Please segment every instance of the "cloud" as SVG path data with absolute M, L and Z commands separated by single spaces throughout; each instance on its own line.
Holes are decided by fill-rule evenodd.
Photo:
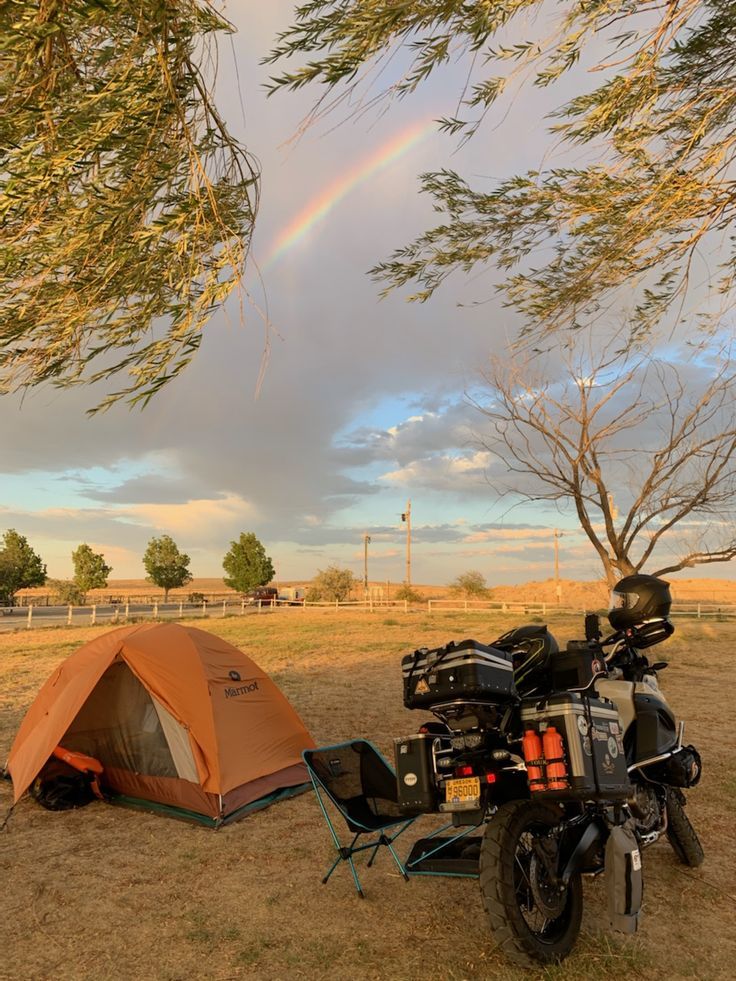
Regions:
M 441 454 L 415 460 L 402 468 L 382 474 L 381 480 L 394 484 L 423 486 L 435 490 L 450 491 L 454 493 L 489 493 L 485 476 L 492 457 L 487 451 L 478 451 L 474 453 L 453 455 Z
M 252 525 L 257 518 L 255 507 L 238 495 L 231 493 L 218 498 L 191 500 L 181 504 L 142 504 L 121 508 L 118 513 L 123 517 L 150 528 L 159 533 L 169 533 L 175 535 L 186 535 L 187 539 L 197 544 L 237 533 L 235 529 Z
M 518 528 L 494 527 L 475 531 L 467 535 L 463 540 L 468 543 L 514 539 L 527 540 L 538 538 L 553 539 L 553 528 Z

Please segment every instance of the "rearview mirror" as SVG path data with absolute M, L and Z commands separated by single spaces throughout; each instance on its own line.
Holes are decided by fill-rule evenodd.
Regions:
M 601 639 L 600 621 L 599 616 L 595 613 L 590 613 L 585 616 L 585 636 L 587 641 L 597 641 Z

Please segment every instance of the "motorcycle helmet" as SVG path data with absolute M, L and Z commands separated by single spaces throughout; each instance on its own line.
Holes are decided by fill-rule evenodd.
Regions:
M 657 619 L 666 620 L 671 609 L 671 598 L 669 583 L 654 576 L 642 574 L 636 574 L 625 577 L 614 586 L 611 593 L 608 617 L 611 626 L 616 630 L 626 630 L 640 625 L 645 621 Z
M 535 625 L 531 624 L 512 629 L 494 641 L 492 646 L 511 653 L 513 660 L 515 685 L 523 695 L 542 687 L 548 686 L 551 661 L 555 654 L 559 652 L 558 644 L 545 625 Z

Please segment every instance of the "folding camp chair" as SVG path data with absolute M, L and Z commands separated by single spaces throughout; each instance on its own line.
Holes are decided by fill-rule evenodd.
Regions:
M 409 880 L 406 871 L 391 843 L 417 819 L 402 813 L 397 804 L 396 774 L 373 745 L 366 740 L 353 740 L 342 744 L 303 751 L 302 755 L 308 770 L 318 802 L 331 833 L 338 855 L 321 882 L 326 883 L 339 864 L 345 860 L 350 866 L 359 897 L 364 897 L 352 855 L 365 850 L 373 850 L 367 865 L 373 864 L 380 846 L 387 846 L 404 879 Z M 349 830 L 354 836 L 349 845 L 342 845 L 325 804 L 323 795 L 331 801 L 344 819 Z M 369 834 L 374 836 L 369 843 L 357 844 L 359 837 Z M 392 834 L 386 834 L 388 829 L 395 829 Z

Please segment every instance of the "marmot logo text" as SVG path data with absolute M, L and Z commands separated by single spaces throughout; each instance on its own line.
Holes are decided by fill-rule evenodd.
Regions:
M 225 698 L 231 698 L 240 695 L 248 694 L 258 690 L 258 679 L 246 683 L 238 687 L 229 687 L 225 688 Z

